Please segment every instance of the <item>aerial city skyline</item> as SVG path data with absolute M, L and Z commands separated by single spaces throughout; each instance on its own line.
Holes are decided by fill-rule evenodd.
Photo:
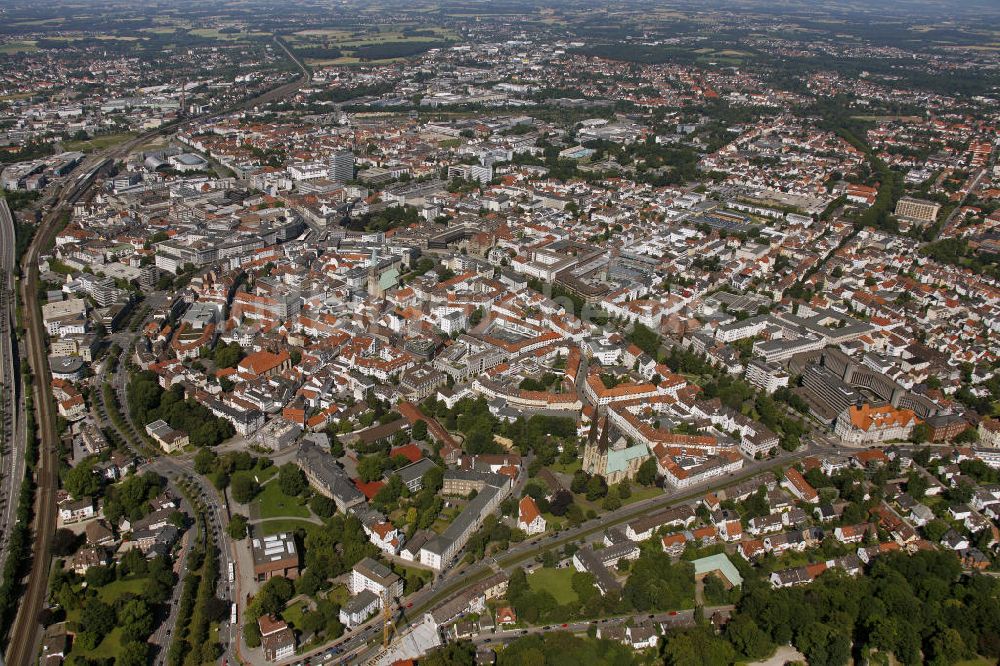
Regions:
M 460 665 L 995 664 L 1000 656 L 1000 134 L 1000 7 L 994 2 L 764 2 L 453 0 L 32 3 L 16 0 L 0 6 L 0 657 L 7 666 Z

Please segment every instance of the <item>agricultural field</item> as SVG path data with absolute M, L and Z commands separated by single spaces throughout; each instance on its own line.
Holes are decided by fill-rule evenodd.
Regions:
M 431 28 L 403 26 L 370 26 L 354 30 L 318 28 L 298 31 L 285 38 L 299 55 L 314 65 L 339 65 L 363 62 L 386 62 L 418 55 L 432 48 L 438 48 L 448 45 L 458 37 L 451 30 L 435 27 Z
M 0 44 L 0 54 L 12 54 L 33 52 L 38 50 L 37 42 L 32 40 L 16 40 Z

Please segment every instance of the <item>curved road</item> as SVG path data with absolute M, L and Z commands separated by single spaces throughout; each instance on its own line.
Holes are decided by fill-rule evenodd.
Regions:
M 275 36 L 275 41 L 302 73 L 296 80 L 224 109 L 170 124 L 138 136 L 128 141 L 88 157 L 78 169 L 83 171 L 80 176 L 65 180 L 49 211 L 43 219 L 21 263 L 21 297 L 25 307 L 27 355 L 36 379 L 34 385 L 40 447 L 35 504 L 33 551 L 30 572 L 6 653 L 6 663 L 12 666 L 28 666 L 35 662 L 41 627 L 37 619 L 43 605 L 48 582 L 51 557 L 50 544 L 56 525 L 55 493 L 58 487 L 56 447 L 58 440 L 55 424 L 54 407 L 48 385 L 50 375 L 46 347 L 46 332 L 42 326 L 38 290 L 39 278 L 38 257 L 50 247 L 59 229 L 63 213 L 88 191 L 103 169 L 153 138 L 167 134 L 188 125 L 263 104 L 289 96 L 311 80 L 311 73 L 291 52 L 282 41 Z M 219 525 L 219 514 L 213 510 L 215 523 Z

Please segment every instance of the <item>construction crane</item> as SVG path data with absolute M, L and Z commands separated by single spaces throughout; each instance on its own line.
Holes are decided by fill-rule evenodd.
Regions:
M 389 645 L 389 640 L 390 634 L 393 628 L 392 621 L 392 614 L 389 603 L 389 597 L 388 590 L 383 590 L 381 594 L 383 622 L 383 649 L 387 649 Z

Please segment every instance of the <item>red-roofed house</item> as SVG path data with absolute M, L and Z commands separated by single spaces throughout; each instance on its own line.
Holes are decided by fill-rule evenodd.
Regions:
M 524 496 L 519 503 L 519 516 L 517 527 L 523 530 L 529 535 L 539 534 L 545 531 L 546 527 L 546 521 L 542 516 L 533 498 L 529 496 Z
M 291 358 L 288 352 L 284 350 L 277 354 L 264 351 L 257 352 L 250 354 L 240 361 L 238 368 L 240 372 L 253 376 L 270 376 L 281 373 L 291 367 Z
M 794 468 L 788 468 L 785 473 L 785 478 L 782 483 L 794 496 L 803 501 L 811 503 L 817 503 L 819 499 L 817 491 L 807 482 L 800 472 Z

